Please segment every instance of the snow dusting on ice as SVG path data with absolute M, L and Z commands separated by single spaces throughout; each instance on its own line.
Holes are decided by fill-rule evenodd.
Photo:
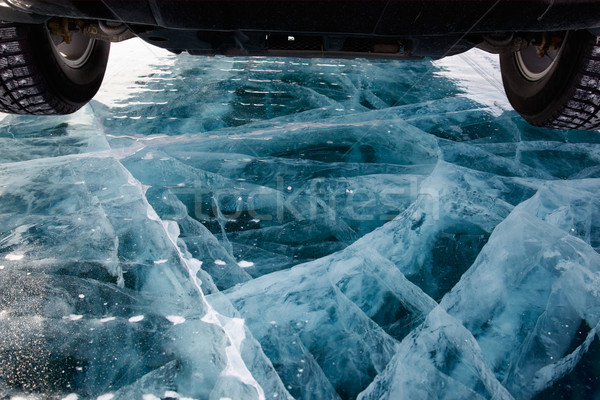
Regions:
M 176 316 L 170 315 L 165 317 L 175 325 L 181 324 L 185 322 L 185 318 L 181 316 Z
M 238 264 L 241 268 L 248 268 L 254 266 L 254 263 L 249 261 L 241 260 L 243 261 L 239 261 Z
M 175 56 L 134 41 L 115 45 L 105 83 L 95 100 L 74 115 L 55 117 L 2 116 L 0 131 L 0 398 L 137 399 L 500 399 L 599 398 L 600 385 L 600 133 L 551 131 L 528 126 L 509 106 L 502 92 L 496 58 L 477 51 L 438 61 L 387 61 Z

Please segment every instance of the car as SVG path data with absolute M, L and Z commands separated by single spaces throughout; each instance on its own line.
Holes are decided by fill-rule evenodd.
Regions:
M 93 98 L 101 84 L 107 64 L 110 44 L 135 37 L 176 53 L 186 52 L 196 55 L 327 57 L 405 58 L 410 59 L 429 57 L 437 59 L 461 53 L 475 47 L 499 55 L 502 77 L 507 97 L 515 110 L 532 125 L 556 129 L 598 129 L 600 123 L 600 0 L 533 0 L 513 1 L 489 0 L 150 0 L 0 0 L 0 112 L 39 115 L 69 114 L 76 111 Z

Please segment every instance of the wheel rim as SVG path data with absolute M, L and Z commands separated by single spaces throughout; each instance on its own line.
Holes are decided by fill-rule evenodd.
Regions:
M 70 42 L 68 44 L 62 36 L 53 34 L 48 31 L 52 48 L 57 57 L 65 63 L 68 67 L 76 69 L 85 65 L 92 53 L 95 40 L 86 36 L 80 31 L 76 31 L 72 33 Z
M 529 45 L 528 47 L 515 53 L 515 61 L 523 77 L 532 82 L 538 81 L 546 77 L 553 69 L 560 55 L 563 46 L 559 45 L 558 49 L 547 49 L 542 57 L 539 55 L 537 46 L 533 45 Z M 566 35 L 561 41 L 562 44 L 566 39 Z

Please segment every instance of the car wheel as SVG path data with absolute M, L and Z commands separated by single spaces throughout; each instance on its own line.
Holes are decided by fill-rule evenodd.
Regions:
M 502 53 L 500 57 L 501 72 L 506 94 L 513 108 L 526 120 L 533 125 L 552 129 L 576 129 L 587 130 L 600 128 L 600 60 L 600 46 L 596 37 L 586 31 L 572 31 L 560 36 L 555 36 L 555 46 L 540 53 L 535 45 L 531 44 L 521 51 Z
M 107 65 L 110 43 L 96 40 L 86 37 L 79 31 L 74 32 L 69 43 L 65 42 L 62 36 L 52 35 L 45 24 L 37 25 L 14 23 L 0 21 L 0 111 L 14 114 L 53 115 L 68 114 L 76 111 L 88 102 L 97 92 L 101 84 Z

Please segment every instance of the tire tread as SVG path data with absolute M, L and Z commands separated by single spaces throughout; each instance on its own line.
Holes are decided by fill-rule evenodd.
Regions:
M 40 39 L 32 33 L 38 28 L 34 25 L 15 23 L 0 21 L 0 112 L 15 114 L 44 115 L 60 115 L 67 114 L 77 111 L 84 103 L 65 101 L 56 94 L 54 89 L 49 84 L 46 76 L 40 68 L 46 68 L 46 65 L 40 65 L 40 61 L 35 58 L 33 49 L 35 41 Z
M 560 108 L 554 113 L 553 118 L 542 125 L 542 127 L 556 129 L 595 130 L 600 128 L 600 56 L 597 56 L 600 52 L 599 38 L 594 36 L 589 38 L 588 42 L 585 44 L 581 63 L 571 91 L 570 99 Z

